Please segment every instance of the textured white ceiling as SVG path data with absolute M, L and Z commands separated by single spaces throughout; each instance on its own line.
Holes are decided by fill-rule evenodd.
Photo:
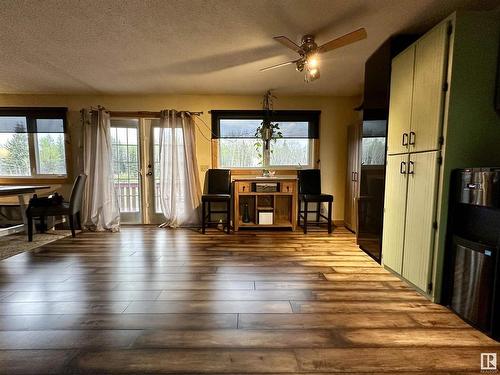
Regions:
M 288 94 L 341 95 L 359 94 L 362 90 L 364 64 L 368 56 L 390 35 L 400 32 L 423 31 L 458 8 L 486 10 L 498 6 L 498 0 L 250 0 L 43 0 L 0 0 L 0 93 L 46 93 L 135 94 L 178 93 L 259 94 L 269 88 Z M 294 58 L 295 54 L 274 41 L 272 36 L 285 35 L 296 41 L 305 33 L 316 34 L 318 45 L 360 27 L 366 27 L 368 39 L 323 55 L 321 63 L 321 79 L 309 84 L 303 83 L 303 76 L 291 66 L 262 73 L 258 69 Z

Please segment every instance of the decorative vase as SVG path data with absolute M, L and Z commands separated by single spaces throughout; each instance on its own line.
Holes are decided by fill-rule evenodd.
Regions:
M 249 223 L 250 221 L 249 207 L 247 203 L 245 203 L 244 206 L 242 218 L 242 222 L 245 223 Z

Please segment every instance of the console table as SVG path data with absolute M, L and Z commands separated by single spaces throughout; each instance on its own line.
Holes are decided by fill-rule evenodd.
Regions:
M 233 179 L 234 199 L 234 214 L 233 219 L 235 232 L 245 227 L 254 228 L 268 227 L 279 228 L 288 228 L 295 230 L 297 222 L 297 177 L 241 177 Z M 259 213 L 267 213 L 268 220 L 271 216 L 270 222 L 263 223 L 259 221 Z M 260 191 L 258 187 L 261 184 L 269 184 L 271 188 L 269 191 Z M 248 206 L 248 222 L 243 221 L 246 208 Z M 277 189 L 271 189 L 275 186 Z

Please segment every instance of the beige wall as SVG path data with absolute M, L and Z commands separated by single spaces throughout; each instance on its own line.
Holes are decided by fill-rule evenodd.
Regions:
M 104 96 L 64 95 L 0 95 L 0 106 L 58 106 L 69 107 L 69 124 L 75 171 L 78 172 L 78 141 L 80 134 L 79 110 L 85 107 L 101 105 L 112 111 L 158 111 L 164 109 L 171 109 L 197 111 L 203 111 L 202 119 L 210 126 L 210 115 L 208 111 L 214 109 L 261 109 L 261 96 L 181 95 Z M 344 200 L 347 148 L 347 126 L 358 120 L 359 115 L 352 109 L 360 103 L 360 97 L 339 97 L 293 96 L 287 97 L 278 95 L 275 105 L 275 109 L 308 109 L 321 110 L 320 145 L 320 153 L 322 176 L 322 183 L 324 191 L 335 195 L 334 212 L 334 220 L 343 220 L 344 210 Z M 197 155 L 200 169 L 211 165 L 211 151 L 210 142 L 205 138 L 210 138 L 210 131 L 198 120 L 199 126 L 197 130 Z

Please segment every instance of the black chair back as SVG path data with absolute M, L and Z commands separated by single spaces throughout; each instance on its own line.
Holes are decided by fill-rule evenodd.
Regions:
M 70 200 L 69 210 L 71 215 L 75 214 L 81 211 L 82 202 L 84 190 L 85 185 L 87 177 L 85 174 L 80 174 L 75 180 L 72 190 Z
M 208 194 L 231 194 L 231 171 L 228 169 L 210 169 L 207 171 L 208 177 Z
M 299 194 L 321 194 L 321 177 L 319 169 L 307 169 L 305 170 L 298 170 L 298 176 Z

